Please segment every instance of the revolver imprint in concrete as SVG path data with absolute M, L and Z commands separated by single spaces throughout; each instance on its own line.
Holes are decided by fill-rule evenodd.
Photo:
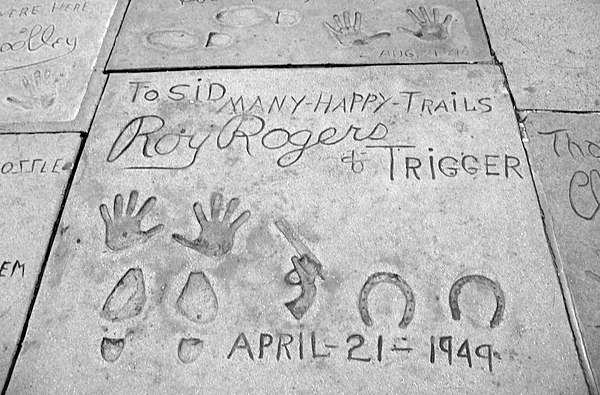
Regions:
M 463 286 L 470 282 L 474 282 L 489 287 L 494 294 L 496 302 L 496 308 L 493 316 L 490 322 L 490 328 L 496 328 L 502 321 L 505 308 L 505 296 L 502 289 L 498 283 L 482 275 L 468 275 L 457 280 L 452 286 L 449 295 L 449 305 L 451 310 L 452 318 L 457 321 L 461 319 L 461 313 L 458 302 Z
M 204 272 L 191 272 L 187 281 L 176 303 L 178 311 L 185 317 L 191 321 L 200 324 L 208 323 L 214 320 L 218 311 L 218 304 L 217 297 L 207 277 Z
M 568 304 L 573 306 L 571 317 L 577 343 L 583 347 L 579 352 L 586 357 L 582 363 L 593 375 L 596 383 L 600 382 L 600 342 L 597 334 L 600 329 L 600 311 L 597 304 L 600 299 L 600 214 L 600 162 L 600 142 L 598 136 L 599 114 L 559 114 L 539 112 L 526 114 L 525 125 L 528 141 L 527 145 L 544 215 L 543 219 L 556 259 L 556 266 L 565 273 L 561 278 Z
M 373 322 L 370 316 L 368 308 L 368 298 L 373 288 L 382 283 L 388 283 L 398 287 L 404 296 L 405 300 L 405 308 L 402 320 L 399 322 L 398 327 L 404 329 L 409 325 L 413 318 L 416 304 L 413 291 L 406 281 L 397 274 L 384 272 L 378 272 L 371 275 L 367 280 L 363 286 L 360 293 L 358 305 L 360 315 L 362 320 L 366 326 L 372 326 Z
M 293 256 L 291 259 L 294 268 L 288 272 L 284 278 L 285 283 L 292 286 L 301 286 L 301 294 L 295 299 L 284 304 L 292 315 L 299 321 L 311 307 L 316 297 L 317 289 L 315 282 L 317 277 L 324 279 L 322 272 L 323 268 L 322 264 L 296 233 L 285 219 L 276 220 L 275 225 L 300 256 Z
M 285 305 L 294 317 L 299 320 L 305 315 L 312 305 L 316 297 L 317 291 L 315 284 L 316 279 L 318 275 L 318 270 L 315 262 L 310 259 L 307 255 L 304 255 L 299 258 L 295 256 L 291 258 L 294 268 L 293 270 L 298 274 L 298 283 L 290 279 L 290 272 L 286 275 L 285 280 L 288 285 L 299 285 L 301 288 L 301 294 L 295 299 L 289 302 L 285 303 Z
M 195 362 L 198 358 L 202 352 L 204 343 L 202 340 L 195 338 L 182 338 L 178 346 L 178 357 L 181 362 L 185 364 L 189 364 Z
M 286 219 L 282 218 L 274 222 L 276 227 L 282 234 L 299 255 L 301 257 L 307 256 L 317 269 L 317 274 L 321 279 L 325 279 L 322 273 L 323 267 L 322 263 L 319 260 L 303 241 L 297 233 L 293 229 Z M 298 278 L 296 270 L 294 269 L 287 273 L 285 280 L 289 285 L 298 285 Z
M 492 61 L 476 0 L 443 0 L 433 6 L 401 0 L 356 0 L 345 5 L 332 2 L 275 0 L 269 2 L 244 0 L 194 2 L 194 1 L 156 0 L 150 3 L 143 0 L 132 0 L 107 67 L 109 71 L 232 66 L 407 63 L 432 63 Z M 208 57 L 207 49 L 213 49 Z
M 127 272 L 118 282 L 107 299 L 102 309 L 101 316 L 108 320 L 116 322 L 135 317 L 141 313 L 146 301 L 146 293 L 142 270 L 138 268 L 130 268 Z
M 247 210 L 242 213 L 239 217 L 230 224 L 229 221 L 240 203 L 238 198 L 231 199 L 228 204 L 222 219 L 219 219 L 222 208 L 222 195 L 216 192 L 211 194 L 210 200 L 211 220 L 207 219 L 201 204 L 197 201 L 193 207 L 197 220 L 201 227 L 200 235 L 195 239 L 190 239 L 178 234 L 172 234 L 173 239 L 182 245 L 192 249 L 204 255 L 215 257 L 222 256 L 230 252 L 233 247 L 236 232 L 250 217 L 251 213 Z
M 150 212 L 156 203 L 157 199 L 153 196 L 146 200 L 138 212 L 134 215 L 138 197 L 138 192 L 134 189 L 130 194 L 125 213 L 123 215 L 123 198 L 121 194 L 117 194 L 114 199 L 114 208 L 112 218 L 105 203 L 100 206 L 100 213 L 105 225 L 105 245 L 114 251 L 121 251 L 143 243 L 164 229 L 164 225 L 159 224 L 146 231 L 141 231 L 141 223 L 146 215 Z
M 111 73 L 69 192 L 41 282 L 7 393 L 184 393 L 204 388 L 213 393 L 244 393 L 351 392 L 358 387 L 364 392 L 446 393 L 462 387 L 473 393 L 584 393 L 587 389 L 540 215 L 538 201 L 514 110 L 500 67 L 489 64 L 454 64 L 450 65 L 302 68 L 211 69 L 145 73 Z M 167 30 L 173 10 L 192 16 L 200 28 L 235 35 L 250 31 L 260 36 L 262 27 L 283 31 L 314 23 L 314 36 L 330 51 L 359 53 L 402 37 L 403 42 L 434 46 L 453 42 L 464 27 L 460 0 L 449 9 L 438 4 L 441 22 L 448 13 L 454 15 L 447 40 L 428 42 L 397 31 L 397 25 L 411 27 L 406 9 L 420 6 L 399 4 L 388 19 L 359 0 L 352 6 L 372 33 L 385 30 L 393 36 L 360 46 L 343 47 L 321 23 L 349 8 L 330 7 L 312 16 L 305 7 L 324 7 L 325 2 L 254 3 L 273 9 L 303 9 L 301 23 L 288 28 L 276 28 L 268 21 L 242 28 L 218 24 L 213 17 L 219 10 L 249 3 L 171 1 L 150 31 L 141 19 L 139 32 Z M 131 219 L 151 196 L 159 200 L 134 230 L 143 232 L 162 223 L 166 230 L 133 247 L 115 252 L 105 245 L 106 233 L 99 209 L 103 203 L 114 224 L 114 196 L 120 191 L 122 216 Z M 147 301 L 139 315 L 116 323 L 98 316 L 115 283 L 131 268 L 142 269 Z M 461 322 L 452 320 L 448 294 L 458 277 L 481 273 L 501 285 L 508 304 L 499 326 L 489 329 L 495 301 L 487 285 L 467 282 L 460 295 Z M 100 355 L 101 338 L 123 340 L 124 351 L 115 363 L 109 364 Z M 592 265 L 580 268 L 589 306 L 600 297 L 600 285 L 584 271 L 600 272 Z M 571 160 L 566 135 L 560 134 L 557 147 L 562 159 Z M 135 293 L 133 285 L 112 304 L 114 312 Z M 588 148 L 569 131 L 573 156 Z M 125 214 L 131 189 L 139 191 L 137 206 Z M 13 279 L 1 277 L 13 269 L 0 263 L 0 286 Z M 589 173 L 597 159 L 587 158 L 580 170 Z M 195 34 L 184 15 L 177 28 Z M 0 161 L 0 183 L 26 174 L 3 174 Z M 599 223 L 600 217 L 587 221 L 572 213 L 573 219 L 585 224 Z M 568 198 L 569 173 L 561 193 Z M 131 1 L 130 12 L 139 12 L 139 2 Z M 161 0 L 144 3 L 150 12 Z M 471 325 L 476 312 L 481 325 Z M 553 136 L 544 136 L 552 150 Z M 204 26 L 202 14 L 214 25 Z M 86 372 L 85 380 L 72 372 Z

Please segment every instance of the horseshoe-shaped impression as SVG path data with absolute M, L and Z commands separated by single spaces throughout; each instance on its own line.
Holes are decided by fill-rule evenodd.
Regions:
M 496 301 L 496 310 L 490 322 L 490 328 L 496 328 L 502 321 L 505 308 L 505 296 L 503 291 L 498 283 L 482 275 L 467 275 L 457 280 L 452 287 L 449 294 L 449 301 L 452 317 L 455 320 L 460 320 L 461 314 L 458 302 L 459 296 L 462 290 L 463 286 L 472 281 L 489 287 L 493 291 Z
M 398 325 L 401 328 L 406 328 L 412 320 L 415 312 L 415 301 L 413 291 L 406 281 L 396 274 L 387 272 L 378 272 L 371 275 L 364 284 L 360 293 L 359 302 L 359 310 L 362 320 L 366 326 L 372 327 L 373 323 L 368 310 L 368 297 L 373 288 L 382 283 L 388 283 L 397 286 L 402 292 L 406 300 L 404 313 L 402 319 Z

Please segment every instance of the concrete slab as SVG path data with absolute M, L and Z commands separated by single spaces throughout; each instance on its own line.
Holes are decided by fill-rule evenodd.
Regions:
M 501 0 L 479 0 L 489 36 L 491 45 L 498 58 L 504 65 L 511 90 L 519 109 L 569 110 L 574 111 L 600 111 L 600 49 L 597 24 L 589 22 L 600 20 L 600 3 L 593 0 L 530 0 L 523 2 L 508 2 Z
M 525 124 L 530 141 L 529 148 L 545 215 L 546 226 L 554 244 L 554 253 L 567 279 L 589 362 L 597 380 L 600 376 L 600 343 L 597 338 L 600 328 L 600 313 L 597 308 L 596 300 L 600 294 L 600 242 L 596 236 L 600 231 L 597 214 L 598 201 L 600 144 L 598 136 L 599 115 L 587 115 L 535 113 L 528 116 Z
M 453 65 L 275 70 L 231 70 L 111 75 L 67 202 L 26 337 L 27 348 L 20 354 L 8 393 L 161 393 L 324 392 L 495 393 L 584 393 L 587 388 L 576 353 L 561 293 L 544 234 L 534 189 L 511 103 L 498 67 Z
M 95 107 L 99 99 L 105 79 L 102 73 L 112 41 L 106 45 L 103 52 L 103 43 L 117 0 L 87 1 L 62 1 L 44 0 L 29 4 L 16 0 L 2 2 L 0 9 L 0 83 L 3 87 L 0 97 L 0 132 L 13 133 L 20 124 L 23 132 L 40 131 L 87 131 Z M 100 53 L 101 68 L 93 72 Z M 126 4 L 121 4 L 123 11 Z M 114 38 L 114 34 L 108 36 Z
M 0 382 L 4 383 L 8 373 L 31 301 L 33 290 L 50 241 L 51 233 L 63 200 L 63 194 L 80 145 L 80 136 L 73 134 L 55 134 L 51 135 L 0 135 L 2 150 L 0 156 L 0 183 L 2 190 L 0 201 L 4 211 L 0 219 L 0 286 L 2 290 L 0 296 Z
M 278 65 L 287 64 L 362 64 L 385 63 L 429 63 L 491 60 L 487 41 L 476 2 L 471 0 L 433 2 L 427 1 L 420 2 L 388 0 L 367 0 L 328 2 L 281 0 L 272 1 L 258 0 L 211 1 L 181 0 L 133 0 L 130 5 L 107 69 L 114 71 L 126 69 L 145 70 L 226 66 Z

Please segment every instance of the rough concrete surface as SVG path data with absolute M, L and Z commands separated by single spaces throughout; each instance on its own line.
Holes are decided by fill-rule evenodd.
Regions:
M 2 256 L 0 260 L 0 371 L 3 394 L 258 393 L 482 393 L 597 394 L 600 342 L 595 341 L 600 319 L 594 303 L 600 284 L 600 246 L 596 247 L 600 144 L 596 137 L 599 113 L 598 1 L 394 0 L 119 0 L 27 1 L 5 0 L 0 7 L 0 169 Z
M 0 7 L 0 81 L 0 130 L 12 133 L 15 124 L 66 122 L 76 120 L 89 85 L 95 90 L 91 94 L 99 98 L 103 86 L 90 79 L 116 4 L 118 0 L 84 1 L 55 1 L 43 0 L 31 3 L 14 0 L 3 1 Z M 96 79 L 102 78 L 98 70 Z
M 2 214 L 0 218 L 0 289 L 0 374 L 1 382 L 5 380 L 27 315 L 35 285 L 50 241 L 51 232 L 63 200 L 65 188 L 71 172 L 80 143 L 80 136 L 72 134 L 54 135 L 0 135 L 1 150 L 0 157 L 0 178 Z
M 548 231 L 555 240 L 554 250 L 559 262 L 563 267 L 575 307 L 589 361 L 597 380 L 600 373 L 600 342 L 598 342 L 598 332 L 600 328 L 600 313 L 597 307 L 597 302 L 600 291 L 600 244 L 598 236 L 600 229 L 597 216 L 600 192 L 600 176 L 599 172 L 600 144 L 597 134 L 600 115 L 535 113 L 528 115 L 525 123 L 528 136 L 533 169 L 536 174 Z
M 598 32 L 598 20 L 600 20 L 600 2 L 593 0 L 532 0 L 517 2 L 509 2 L 501 0 L 479 0 L 490 38 L 492 48 L 498 58 L 504 65 L 509 83 L 518 108 L 524 109 L 568 110 L 573 111 L 600 111 L 600 38 Z
M 284 0 L 264 1 L 237 0 L 233 1 L 133 0 L 130 5 L 108 66 L 109 70 L 136 70 L 230 66 L 321 64 L 426 63 L 479 61 L 491 61 L 491 56 L 477 5 L 474 0 L 465 0 L 415 3 L 410 1 L 382 0 L 369 0 L 329 2 Z
M 381 66 L 369 68 L 207 71 L 111 75 L 70 192 L 25 339 L 7 393 L 106 393 L 380 392 L 435 393 L 583 393 L 587 390 L 543 228 L 533 184 L 509 95 L 498 66 L 457 65 L 449 66 Z

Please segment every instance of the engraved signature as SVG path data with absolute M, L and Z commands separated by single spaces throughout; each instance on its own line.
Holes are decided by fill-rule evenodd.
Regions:
M 75 51 L 77 47 L 77 37 L 58 34 L 55 24 L 44 25 L 36 24 L 31 27 L 24 27 L 19 30 L 17 38 L 0 41 L 0 71 L 8 71 L 45 63 L 67 55 Z M 41 59 L 33 61 L 28 60 L 23 63 L 22 56 L 28 53 L 43 53 L 47 55 Z M 13 59 L 13 55 L 19 55 L 17 60 Z
M 381 122 L 367 127 L 352 124 L 340 127 L 330 126 L 318 131 L 314 131 L 304 128 L 295 131 L 280 127 L 268 127 L 264 119 L 256 115 L 240 114 L 229 119 L 216 135 L 211 130 L 207 133 L 190 133 L 186 128 L 178 127 L 179 130 L 166 130 L 164 118 L 154 115 L 147 115 L 134 118 L 124 126 L 115 140 L 107 156 L 107 162 L 114 162 L 130 151 L 135 152 L 141 143 L 141 158 L 137 156 L 137 161 L 143 159 L 148 165 L 127 166 L 126 169 L 187 169 L 196 162 L 205 143 L 212 137 L 219 151 L 241 146 L 247 155 L 252 156 L 256 148 L 278 152 L 277 166 L 284 168 L 294 165 L 310 150 L 319 146 L 332 146 L 348 140 L 357 142 L 385 140 L 389 132 L 388 127 Z M 180 165 L 173 160 L 182 156 L 191 157 L 187 162 Z

